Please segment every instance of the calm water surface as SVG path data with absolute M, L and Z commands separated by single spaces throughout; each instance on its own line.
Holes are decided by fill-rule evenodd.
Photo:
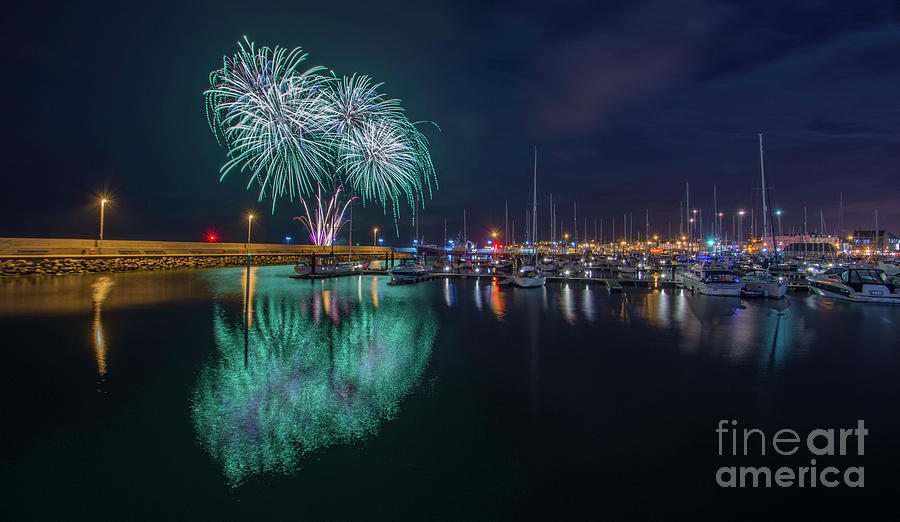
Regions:
M 565 518 L 658 519 L 670 516 L 772 517 L 892 512 L 900 468 L 900 341 L 900 308 L 839 303 L 797 292 L 782 302 L 693 296 L 674 289 L 629 289 L 618 295 L 585 284 L 550 284 L 544 289 L 499 288 L 485 281 L 449 280 L 393 287 L 387 277 L 351 277 L 319 282 L 290 280 L 291 266 L 253 269 L 230 269 L 0 280 L 0 319 L 7 362 L 3 434 L 6 503 L 15 518 L 259 518 L 269 516 L 312 519 L 408 518 Z M 715 428 L 721 418 L 766 431 L 853 427 L 863 418 L 869 431 L 864 456 L 820 457 L 819 466 L 865 466 L 865 488 L 722 489 L 716 486 L 715 471 L 725 465 L 809 466 L 809 454 L 779 460 L 758 456 L 742 461 L 718 456 Z

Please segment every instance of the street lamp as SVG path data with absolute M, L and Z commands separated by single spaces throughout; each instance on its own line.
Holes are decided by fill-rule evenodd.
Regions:
M 254 216 L 253 214 L 249 214 L 248 217 L 248 231 L 247 240 L 248 248 L 249 250 L 249 245 L 251 241 L 251 227 Z
M 377 227 L 373 229 L 373 246 L 376 246 L 377 242 L 377 235 L 378 229 Z
M 781 221 L 781 217 L 783 213 L 783 211 L 779 209 L 775 213 L 778 220 L 779 234 L 779 236 L 783 236 L 782 229 Z
M 738 212 L 739 220 L 739 229 L 738 236 L 740 237 L 739 246 L 740 249 L 743 250 L 743 236 L 744 232 L 743 225 L 743 217 L 745 213 L 744 209 Z
M 100 225 L 99 240 L 102 241 L 103 239 L 104 224 L 105 210 L 105 205 L 108 201 L 107 199 L 103 198 L 101 201 Z

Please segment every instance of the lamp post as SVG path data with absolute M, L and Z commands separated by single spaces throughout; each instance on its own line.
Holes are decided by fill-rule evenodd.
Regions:
M 106 199 L 101 199 L 100 225 L 99 240 L 102 241 L 103 239 L 104 224 L 105 210 L 105 204 L 109 201 Z
M 377 227 L 373 229 L 373 246 L 376 246 L 377 244 L 377 235 L 378 229 Z
M 779 237 L 783 235 L 782 231 L 781 218 L 783 211 L 779 209 L 775 213 L 778 220 Z
M 247 248 L 249 252 L 249 247 L 251 240 L 251 231 L 252 221 L 255 215 L 251 214 L 248 217 L 248 227 L 247 244 Z
M 99 239 L 97 243 L 97 251 L 98 255 L 101 251 L 103 238 L 104 227 L 105 209 L 105 204 L 109 201 L 106 199 L 101 197 L 100 203 L 101 201 L 100 222 Z
M 689 218 L 689 230 L 688 239 L 689 251 L 693 254 L 694 230 L 694 226 L 695 218 Z M 696 213 L 696 210 L 693 211 Z
M 738 213 L 739 218 L 738 235 L 740 238 L 739 247 L 742 252 L 743 250 L 743 235 L 744 231 L 743 226 L 743 217 L 745 213 L 745 210 L 740 210 Z

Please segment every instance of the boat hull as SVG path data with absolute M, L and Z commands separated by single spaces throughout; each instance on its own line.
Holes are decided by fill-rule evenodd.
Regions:
M 900 294 L 891 294 L 875 295 L 850 291 L 845 288 L 819 281 L 809 281 L 809 288 L 818 295 L 838 300 L 850 302 L 888 304 L 900 305 Z
M 545 285 L 546 281 L 546 277 L 542 276 L 536 277 L 515 277 L 515 285 L 522 288 L 532 288 L 541 287 Z
M 686 289 L 706 295 L 715 296 L 741 296 L 742 283 L 727 283 L 713 282 L 709 283 L 701 281 L 689 274 L 685 274 L 682 279 L 682 284 Z
M 787 283 L 774 281 L 762 281 L 758 282 L 744 282 L 744 290 L 749 293 L 755 294 L 763 297 L 779 299 L 785 297 L 787 289 Z

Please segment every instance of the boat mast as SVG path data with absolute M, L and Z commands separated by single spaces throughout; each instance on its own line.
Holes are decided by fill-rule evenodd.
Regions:
M 689 187 L 689 182 L 686 181 L 686 189 L 685 212 L 685 223 L 687 227 L 689 239 L 689 244 L 693 244 L 693 228 L 690 223 L 690 216 L 691 212 L 690 210 Z
M 534 163 L 533 186 L 533 193 L 532 224 L 532 242 L 534 247 L 535 257 L 535 264 L 536 262 L 537 249 L 536 242 L 536 223 L 537 207 L 536 192 L 537 194 L 536 185 L 536 177 L 537 155 L 537 150 L 535 145 L 534 150 Z
M 839 207 L 839 224 L 838 235 L 839 245 L 842 245 L 843 227 L 843 201 L 842 192 L 840 192 Z
M 763 140 L 763 133 L 758 133 L 759 140 L 760 162 L 761 173 L 762 193 L 763 226 L 762 235 L 764 239 L 767 231 L 767 210 L 766 187 L 764 163 Z M 775 248 L 774 241 L 773 243 L 773 249 Z
M 874 222 L 875 226 L 874 235 L 874 246 L 875 258 L 876 260 L 880 258 L 879 253 L 879 241 L 878 218 L 878 207 L 875 207 L 874 212 Z

